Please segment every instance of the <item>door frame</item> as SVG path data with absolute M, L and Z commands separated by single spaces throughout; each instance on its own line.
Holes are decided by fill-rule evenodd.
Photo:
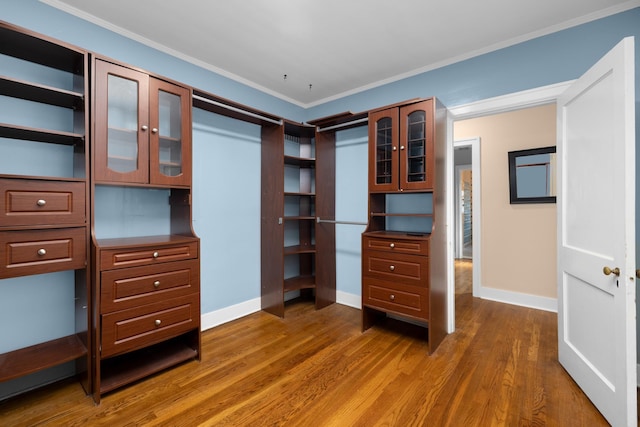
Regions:
M 462 171 L 472 170 L 472 164 L 462 164 L 460 165 L 456 165 L 454 169 L 454 191 L 455 203 L 454 207 L 455 225 L 455 255 L 456 259 L 460 259 L 464 258 L 464 253 L 463 249 L 464 245 L 464 221 L 461 216 L 462 212 L 461 205 L 462 207 L 461 188 L 462 183 L 460 177 Z M 466 145 L 459 145 L 460 141 L 454 141 L 454 154 L 456 148 L 463 147 Z M 473 195 L 473 188 L 471 192 Z
M 453 149 L 454 145 L 453 134 L 453 125 L 455 121 L 497 114 L 526 108 L 555 103 L 560 95 L 575 81 L 571 80 L 482 100 L 448 108 L 447 137 L 447 145 L 450 150 L 447 159 L 447 168 L 449 177 L 446 190 L 446 203 L 449 208 L 447 212 L 449 256 L 449 279 L 448 288 L 449 332 L 455 331 L 455 295 L 454 254 L 453 250 L 455 241 L 454 205 L 456 202 L 453 175 Z M 478 233 L 477 238 L 474 234 L 473 292 L 473 296 L 482 297 L 481 268 L 480 263 L 482 233 Z M 481 183 L 476 184 L 474 176 L 474 191 L 481 191 Z M 480 229 L 480 222 L 478 221 L 473 229 Z M 538 308 L 549 311 L 550 307 L 542 306 Z M 532 307 L 531 303 L 526 305 Z M 557 307 L 553 311 L 557 311 Z
M 481 213 L 482 199 L 481 194 L 482 190 L 481 179 L 481 163 L 480 150 L 481 140 L 479 136 L 473 138 L 457 140 L 453 142 L 454 148 L 466 146 L 470 146 L 472 151 L 472 161 L 471 165 L 472 177 L 472 197 L 473 201 L 472 210 L 472 239 L 473 243 L 472 250 L 472 295 L 475 297 L 481 297 L 481 259 L 482 255 L 481 250 Z M 453 200 L 454 205 L 458 203 L 458 198 L 454 193 Z M 454 299 L 455 297 L 455 278 L 454 280 Z

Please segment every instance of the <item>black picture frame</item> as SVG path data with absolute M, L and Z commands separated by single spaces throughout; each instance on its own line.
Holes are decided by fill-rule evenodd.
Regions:
M 518 196 L 518 168 L 522 166 L 528 166 L 543 167 L 542 163 L 538 164 L 524 165 L 518 163 L 523 157 L 532 156 L 538 156 L 544 154 L 556 153 L 556 146 L 550 146 L 548 147 L 536 148 L 532 149 L 513 151 L 508 152 L 509 178 L 510 204 L 526 204 L 549 203 L 556 203 L 556 196 L 548 194 L 532 196 Z M 551 167 L 550 162 L 547 167 Z M 555 194 L 553 190 L 550 193 Z M 544 184 L 546 188 L 548 185 Z

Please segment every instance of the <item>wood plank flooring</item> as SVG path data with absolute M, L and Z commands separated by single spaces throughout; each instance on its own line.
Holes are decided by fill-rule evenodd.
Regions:
M 606 426 L 606 422 L 557 361 L 556 314 L 473 298 L 468 292 L 456 294 L 456 332 L 448 336 L 432 356 L 427 355 L 424 329 L 389 318 L 362 334 L 359 310 L 336 304 L 316 312 L 309 302 L 296 302 L 287 306 L 284 320 L 261 311 L 204 332 L 202 362 L 189 362 L 103 397 L 101 405 L 95 406 L 76 381 L 63 381 L 0 403 L 0 426 L 376 426 Z

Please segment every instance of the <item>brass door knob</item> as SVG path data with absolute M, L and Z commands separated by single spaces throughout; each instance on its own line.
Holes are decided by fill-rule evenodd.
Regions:
M 610 267 L 606 266 L 604 267 L 603 268 L 603 273 L 608 276 L 612 274 L 616 275 L 614 276 L 619 276 L 620 274 L 620 269 L 617 267 L 616 267 L 612 269 Z

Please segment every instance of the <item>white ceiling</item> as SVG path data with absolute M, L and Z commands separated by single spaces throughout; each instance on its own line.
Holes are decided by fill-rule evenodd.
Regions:
M 639 0 L 327 0 L 54 0 L 41 1 L 136 40 L 301 106 L 308 107 L 513 44 L 639 6 Z

